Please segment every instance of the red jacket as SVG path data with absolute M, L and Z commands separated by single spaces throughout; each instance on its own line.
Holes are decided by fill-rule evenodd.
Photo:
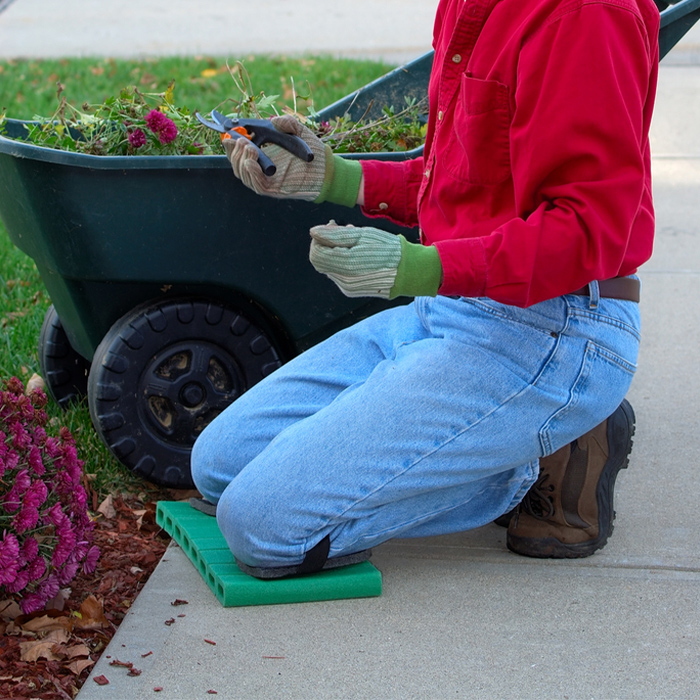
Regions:
M 651 187 L 649 133 L 657 77 L 659 14 L 652 0 L 440 0 L 434 31 L 435 60 L 429 87 L 430 111 L 424 157 L 404 162 L 363 161 L 366 214 L 384 216 L 407 226 L 420 226 L 423 243 L 437 246 L 444 271 L 441 295 L 486 296 L 503 303 L 526 306 L 576 290 L 591 281 L 632 274 L 651 256 L 654 226 Z

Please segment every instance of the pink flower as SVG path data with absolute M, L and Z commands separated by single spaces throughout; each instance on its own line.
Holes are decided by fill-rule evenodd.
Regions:
M 158 110 L 154 109 L 149 112 L 145 119 L 148 128 L 158 136 L 161 144 L 165 145 L 174 141 L 178 133 L 175 123 Z
M 14 436 L 13 443 L 14 448 L 20 450 L 26 450 L 31 444 L 31 437 L 20 421 L 12 422 L 9 427 Z
M 7 381 L 7 390 L 10 394 L 14 394 L 15 396 L 19 396 L 23 395 L 24 391 L 24 386 L 19 378 L 13 377 Z
M 17 593 L 23 591 L 30 582 L 30 572 L 28 567 L 19 570 L 14 580 L 5 586 L 10 593 Z
M 23 596 L 19 603 L 21 609 L 24 614 L 29 614 L 41 610 L 45 605 L 47 601 L 38 591 L 24 596 Z
M 24 495 L 23 500 L 23 506 L 33 508 L 37 508 L 45 503 L 48 495 L 48 490 L 46 485 L 43 481 L 35 480 L 30 486 Z
M 35 410 L 35 416 L 38 411 L 37 410 L 43 409 L 48 403 L 48 397 L 42 389 L 36 388 L 30 394 L 30 399 L 32 403 Z
M 46 562 L 44 558 L 39 556 L 34 559 L 31 563 L 28 568 L 29 581 L 36 581 L 40 579 L 46 572 Z
M 64 515 L 65 520 L 56 525 L 56 534 L 58 542 L 52 556 L 52 564 L 56 567 L 63 565 L 68 559 L 76 545 L 76 536 L 69 519 Z
M 128 133 L 127 137 L 130 145 L 135 149 L 138 149 L 146 144 L 146 137 L 144 133 L 141 129 L 136 129 L 133 131 Z
M 19 463 L 19 454 L 15 450 L 11 450 L 6 456 L 5 461 L 5 466 L 7 470 L 12 470 L 16 469 Z
M 61 447 L 61 455 L 62 459 L 58 465 L 59 473 L 62 477 L 62 479 L 71 491 L 79 484 L 82 471 L 82 464 L 77 458 L 77 452 L 75 446 L 72 442 L 64 442 Z
M 161 144 L 165 145 L 175 140 L 178 134 L 177 128 L 173 121 L 171 122 L 159 132 L 159 139 Z
M 29 536 L 23 541 L 20 551 L 20 560 L 23 565 L 34 560 L 39 555 L 39 546 L 37 541 L 33 536 Z
M 41 476 L 46 472 L 43 462 L 40 449 L 35 445 L 30 448 L 28 456 L 28 462 L 30 467 L 36 476 Z
M 60 449 L 58 441 L 52 437 L 47 437 L 44 446 L 47 455 L 52 459 L 58 457 L 60 453 Z
M 145 119 L 147 127 L 156 134 L 164 125 L 166 120 L 168 119 L 163 113 L 156 109 L 152 109 L 146 116 Z
M 39 591 L 43 597 L 45 602 L 55 597 L 58 593 L 60 589 L 59 580 L 57 576 L 52 574 L 41 584 Z
M 0 541 L 0 584 L 7 584 L 13 582 L 16 578 L 19 567 L 19 555 L 20 547 L 16 536 L 11 533 L 4 532 L 2 541 Z
M 39 512 L 37 507 L 25 507 L 23 506 L 19 513 L 14 517 L 13 522 L 14 529 L 17 534 L 22 534 L 27 531 L 33 529 L 37 524 L 39 520 Z
M 44 516 L 44 521 L 48 523 L 52 524 L 57 527 L 61 524 L 67 519 L 61 508 L 61 503 L 55 503 L 46 513 Z
M 58 575 L 58 581 L 61 585 L 65 585 L 71 582 L 75 577 L 77 573 L 80 566 L 76 561 L 71 563 L 67 563 L 61 570 Z
M 4 503 L 7 511 L 13 512 L 19 508 L 21 503 L 22 498 L 31 485 L 31 478 L 27 470 L 23 469 L 17 473 L 14 479 L 12 488 L 7 493 L 4 499 Z
M 45 430 L 42 426 L 43 424 L 36 427 L 34 433 L 34 441 L 35 445 L 41 446 L 45 443 L 47 435 Z
M 92 546 L 87 553 L 83 565 L 83 569 L 84 573 L 89 574 L 94 572 L 96 568 L 99 559 L 100 553 L 98 546 Z

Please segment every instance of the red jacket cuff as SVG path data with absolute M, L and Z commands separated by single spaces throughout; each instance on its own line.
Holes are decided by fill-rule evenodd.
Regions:
M 438 251 L 443 269 L 443 280 L 438 293 L 445 296 L 485 297 L 487 268 L 485 250 L 481 238 L 438 241 L 434 244 Z

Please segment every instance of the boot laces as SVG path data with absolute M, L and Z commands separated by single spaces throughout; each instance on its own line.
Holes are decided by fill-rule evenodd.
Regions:
M 539 520 L 546 520 L 550 518 L 554 515 L 555 511 L 553 494 L 555 490 L 554 484 L 550 483 L 546 483 L 549 478 L 549 474 L 543 474 L 533 485 L 526 494 L 521 504 L 524 511 L 533 517 Z

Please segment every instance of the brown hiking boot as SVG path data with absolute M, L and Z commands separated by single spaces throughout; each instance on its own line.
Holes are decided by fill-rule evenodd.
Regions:
M 605 545 L 612 531 L 615 514 L 613 507 L 613 494 L 616 477 L 620 469 L 627 467 L 632 444 L 635 416 L 631 406 L 625 399 L 612 416 L 588 433 L 549 456 L 540 460 L 540 473 L 537 481 L 530 489 L 510 520 L 507 535 L 507 545 L 510 550 L 521 555 L 542 558 L 572 558 L 587 557 Z

